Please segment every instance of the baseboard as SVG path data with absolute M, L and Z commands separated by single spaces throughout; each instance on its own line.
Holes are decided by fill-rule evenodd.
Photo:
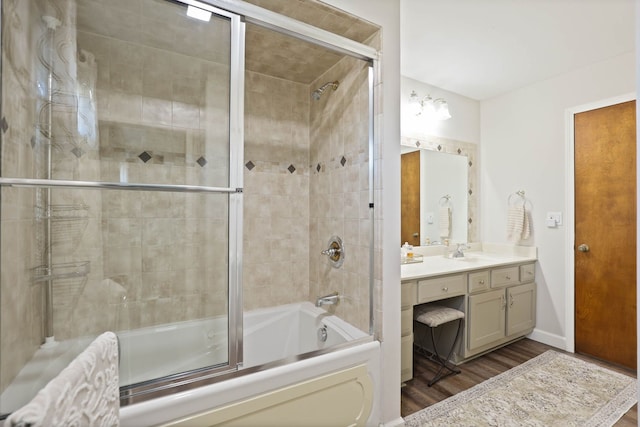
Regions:
M 567 348 L 567 342 L 565 337 L 558 335 L 549 333 L 538 329 L 535 329 L 526 337 L 532 340 L 548 345 L 561 349 L 566 350 Z

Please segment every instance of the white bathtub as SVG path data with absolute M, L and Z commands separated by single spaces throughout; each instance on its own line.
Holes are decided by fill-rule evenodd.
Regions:
M 268 393 L 352 367 L 364 365 L 374 386 L 379 384 L 378 377 L 379 343 L 371 339 L 368 335 L 335 316 L 329 315 L 323 309 L 315 308 L 312 303 L 305 302 L 258 310 L 246 313 L 244 319 L 244 370 L 253 372 L 209 385 L 122 407 L 120 412 L 122 426 L 158 425 Z M 345 346 L 335 351 L 262 370 L 255 368 L 266 363 L 355 340 L 360 344 L 352 346 Z M 324 343 L 318 339 L 318 328 L 327 327 L 327 339 Z M 374 405 L 369 419 L 377 419 L 377 409 Z
M 124 386 L 204 367 L 225 364 L 227 360 L 227 318 L 210 318 L 138 329 L 118 333 L 121 351 L 120 370 L 120 385 Z M 242 368 L 252 367 L 366 337 L 366 334 L 358 329 L 308 302 L 303 302 L 256 310 L 244 314 L 244 360 Z M 326 327 L 327 337 L 325 342 L 318 339 L 318 329 Z
M 363 341 L 363 344 L 238 377 L 198 389 L 123 407 L 121 411 L 123 425 L 142 425 L 165 422 L 190 413 L 195 413 L 276 388 L 302 381 L 360 363 L 367 364 L 378 357 L 378 343 L 372 341 L 367 334 L 308 302 L 303 302 L 247 312 L 244 316 L 244 362 L 241 370 L 352 341 Z M 120 367 L 120 385 L 124 386 L 194 369 L 226 363 L 227 354 L 226 319 L 215 318 L 183 322 L 122 332 L 118 333 L 121 354 Z M 24 404 L 79 353 L 92 339 L 84 338 L 62 342 L 50 350 L 39 349 L 15 381 L 0 397 L 3 413 L 11 412 Z M 319 340 L 318 333 L 319 328 L 326 328 L 326 341 Z M 179 408 L 171 408 L 174 402 L 180 402 Z M 376 369 L 369 369 L 370 374 L 376 373 Z

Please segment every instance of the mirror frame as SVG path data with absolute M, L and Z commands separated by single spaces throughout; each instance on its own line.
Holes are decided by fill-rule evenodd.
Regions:
M 402 136 L 400 145 L 410 147 L 464 156 L 467 157 L 468 170 L 467 201 L 467 243 L 478 242 L 478 231 L 479 227 L 478 214 L 478 202 L 477 151 L 477 144 L 465 142 L 447 138 L 429 136 L 425 138 L 406 137 Z

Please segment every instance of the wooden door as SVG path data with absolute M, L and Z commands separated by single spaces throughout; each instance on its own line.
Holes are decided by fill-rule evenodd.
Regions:
M 415 246 L 420 246 L 420 149 L 413 152 L 402 154 L 401 161 L 401 246 L 405 241 Z
M 575 141 L 575 347 L 576 351 L 631 368 L 636 369 L 636 146 L 635 100 L 574 115 Z

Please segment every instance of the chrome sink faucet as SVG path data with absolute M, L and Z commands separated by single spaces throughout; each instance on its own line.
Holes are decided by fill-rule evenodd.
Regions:
M 324 305 L 337 305 L 340 299 L 339 293 L 337 291 L 330 294 L 323 296 L 317 298 L 316 303 L 316 307 L 320 307 Z
M 459 243 L 461 244 L 457 244 L 457 248 L 456 249 L 452 254 L 452 258 L 460 258 L 464 257 L 464 253 L 463 250 L 469 248 L 469 246 L 463 243 Z

